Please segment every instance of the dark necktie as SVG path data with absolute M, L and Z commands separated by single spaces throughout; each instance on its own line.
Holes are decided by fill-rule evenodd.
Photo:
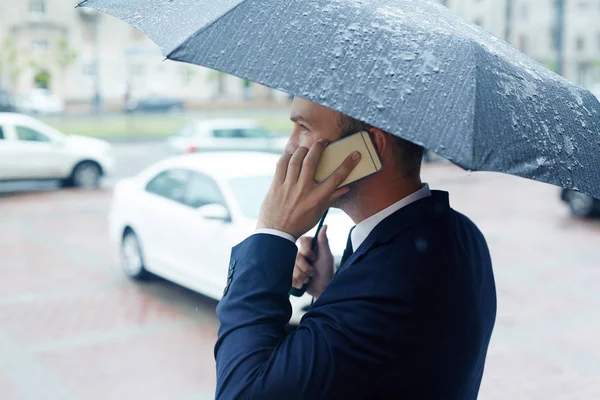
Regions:
M 348 234 L 347 244 L 343 254 L 342 257 L 340 265 L 341 266 L 350 258 L 353 253 L 352 243 L 351 236 L 354 226 L 350 231 L 349 236 Z

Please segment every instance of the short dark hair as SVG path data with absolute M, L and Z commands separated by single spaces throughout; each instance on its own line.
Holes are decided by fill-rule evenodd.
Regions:
M 413 143 L 390 133 L 386 132 L 390 137 L 393 144 L 393 150 L 397 163 L 397 167 L 402 170 L 404 178 L 409 179 L 417 178 L 420 176 L 422 159 L 423 159 L 424 147 Z M 344 114 L 340 114 L 340 118 L 338 122 L 339 129 L 343 137 L 347 136 L 362 130 L 369 130 L 372 126 L 352 117 L 348 116 Z

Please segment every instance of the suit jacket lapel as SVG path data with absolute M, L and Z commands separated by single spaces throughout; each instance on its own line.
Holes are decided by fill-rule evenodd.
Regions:
M 448 213 L 450 209 L 448 192 L 433 190 L 431 196 L 421 199 L 402 208 L 391 215 L 378 224 L 364 241 L 345 263 L 340 266 L 336 273 L 350 266 L 363 256 L 377 244 L 384 244 L 390 241 L 402 231 L 416 224 L 425 222 L 431 219 L 438 218 L 443 215 Z

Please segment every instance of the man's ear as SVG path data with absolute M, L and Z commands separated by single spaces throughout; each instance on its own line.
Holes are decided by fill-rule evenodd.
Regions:
M 388 145 L 388 138 L 386 133 L 381 130 L 377 128 L 371 127 L 368 131 L 371 138 L 375 146 L 380 157 L 383 155 Z

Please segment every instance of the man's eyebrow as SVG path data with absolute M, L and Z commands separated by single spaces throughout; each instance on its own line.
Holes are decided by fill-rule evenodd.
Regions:
M 292 115 L 294 116 L 290 117 L 290 120 L 296 123 L 301 122 L 299 121 L 304 122 L 308 124 L 311 124 L 310 120 L 300 115 Z

